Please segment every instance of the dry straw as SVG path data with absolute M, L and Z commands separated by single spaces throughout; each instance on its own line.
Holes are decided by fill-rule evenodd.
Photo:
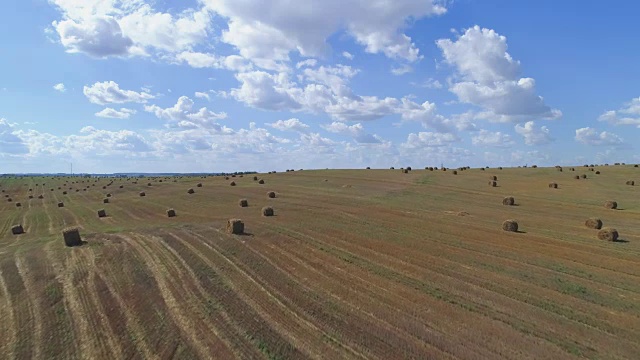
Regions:
M 272 191 L 268 191 L 270 192 L 267 192 L 267 197 L 270 198 L 274 198 L 276 197 L 276 193 Z
M 597 234 L 597 236 L 599 240 L 612 241 L 617 241 L 619 236 L 618 232 L 616 229 L 610 228 L 602 228 Z
M 248 207 L 248 200 L 246 199 L 240 199 L 239 202 L 239 206 L 242 207 Z
M 273 216 L 274 216 L 274 209 L 271 207 L 263 207 L 261 211 L 262 211 L 262 215 L 266 217 Z
M 106 211 L 104 209 L 100 209 L 99 211 L 98 209 L 97 215 L 98 213 L 98 217 L 103 218 L 101 217 L 106 217 Z
M 11 231 L 13 235 L 17 235 L 25 233 L 24 232 L 24 228 L 21 226 L 23 225 L 14 225 L 13 227 L 12 225 Z
M 558 188 L 558 184 L 554 182 L 552 182 L 548 184 L 549 188 L 553 188 L 556 189 Z
M 502 202 L 503 205 L 511 206 L 515 204 L 515 200 L 514 197 L 505 197 Z
M 167 216 L 171 218 L 171 217 L 175 217 L 176 215 L 176 213 L 174 209 L 169 209 L 165 212 L 167 212 Z
M 516 220 L 505 220 L 502 225 L 502 229 L 505 231 L 513 232 L 517 232 L 518 230 L 518 224 Z
M 603 225 L 602 221 L 600 219 L 596 218 L 590 218 L 585 221 L 585 226 L 591 229 L 601 229 Z
M 618 205 L 616 201 L 606 201 L 604 205 L 605 208 L 610 209 L 617 209 Z
M 227 221 L 227 225 L 226 229 L 228 233 L 233 234 L 239 235 L 244 233 L 244 224 L 242 220 L 238 219 L 230 219 Z
M 78 229 L 76 228 L 69 228 L 64 230 L 63 231 L 63 238 L 66 246 L 69 247 L 78 246 L 82 245 L 82 242 L 80 234 Z

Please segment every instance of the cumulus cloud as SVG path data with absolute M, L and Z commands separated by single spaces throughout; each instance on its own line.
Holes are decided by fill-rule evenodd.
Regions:
M 302 122 L 296 118 L 292 118 L 287 120 L 279 120 L 273 123 L 268 123 L 266 125 L 278 130 L 283 131 L 290 131 L 305 132 L 309 129 L 309 125 Z
M 146 56 L 151 51 L 175 53 L 184 50 L 188 50 L 206 40 L 211 24 L 211 14 L 206 8 L 188 9 L 176 14 L 165 13 L 154 10 L 151 5 L 139 0 L 100 1 L 94 0 L 82 1 L 50 0 L 60 12 L 62 19 L 51 24 L 60 38 L 60 42 L 70 53 L 84 53 L 92 57 L 103 58 L 111 56 Z
M 391 72 L 393 73 L 391 74 L 398 76 L 403 75 L 409 73 L 413 71 L 413 68 L 409 65 L 406 64 L 399 67 L 392 68 Z
M 55 90 L 61 92 L 65 92 L 66 90 L 66 88 L 64 84 L 63 83 L 59 83 L 53 86 L 54 91 Z
M 343 57 L 350 60 L 353 60 L 354 56 L 354 55 L 346 51 L 343 51 L 342 54 Z
M 0 155 L 4 154 L 11 155 L 20 155 L 28 153 L 29 151 L 28 147 L 24 141 L 18 135 L 17 129 L 15 129 L 15 124 L 10 123 L 5 118 L 0 118 Z
M 377 0 L 366 2 L 358 0 L 307 0 L 298 6 L 292 6 L 288 0 L 275 0 L 267 3 L 259 0 L 251 0 L 239 2 L 234 0 L 204 0 L 208 7 L 228 20 L 228 29 L 223 32 L 221 40 L 236 47 L 244 58 L 274 61 L 288 61 L 290 51 L 297 51 L 303 56 L 321 56 L 327 49 L 326 40 L 333 34 L 343 29 L 370 53 L 384 53 L 387 57 L 415 61 L 420 58 L 419 51 L 410 38 L 402 32 L 408 21 L 445 13 L 447 9 L 438 2 L 430 0 L 411 0 L 400 2 L 389 0 Z M 313 7 L 313 12 L 305 11 Z
M 417 133 L 410 133 L 407 138 L 407 141 L 403 145 L 404 147 L 409 148 L 441 147 L 450 145 L 452 143 L 460 141 L 460 140 L 456 135 L 449 133 L 421 132 Z
M 210 97 L 208 93 L 204 92 L 195 92 L 195 97 L 197 98 L 201 98 L 205 99 L 210 100 Z
M 617 110 L 610 110 L 603 113 L 597 120 L 607 122 L 616 125 L 632 125 L 640 128 L 640 97 L 637 98 L 634 98 L 630 101 L 626 103 L 623 107 Z
M 96 116 L 106 118 L 128 119 L 131 115 L 136 114 L 137 111 L 132 109 L 122 108 L 118 110 L 111 108 L 106 108 L 101 111 L 95 114 Z
M 575 140 L 583 144 L 595 146 L 619 146 L 624 144 L 624 140 L 617 135 L 606 131 L 600 132 L 593 128 L 586 127 L 575 130 Z
M 181 96 L 173 107 L 165 108 L 155 105 L 145 105 L 144 110 L 153 114 L 160 119 L 174 122 L 180 127 L 192 128 L 201 127 L 215 129 L 219 131 L 225 131 L 225 128 L 217 123 L 218 120 L 226 118 L 227 114 L 223 112 L 217 113 L 209 110 L 205 107 L 201 108 L 196 112 L 192 111 L 195 102 L 186 96 Z
M 551 143 L 554 139 L 550 135 L 549 129 L 545 125 L 536 129 L 534 121 L 529 121 L 522 126 L 520 124 L 515 125 L 515 132 L 519 134 L 524 137 L 525 144 L 530 145 L 541 145 Z
M 374 135 L 370 134 L 366 132 L 363 125 L 359 123 L 350 126 L 342 122 L 333 122 L 327 125 L 322 125 L 323 128 L 329 132 L 343 135 L 352 137 L 356 142 L 365 144 L 380 143 L 380 138 Z
M 531 78 L 520 78 L 520 63 L 512 58 L 507 51 L 506 37 L 500 35 L 493 30 L 475 26 L 468 29 L 457 40 L 441 39 L 436 42 L 437 46 L 441 49 L 445 62 L 456 67 L 460 81 L 452 83 L 449 89 L 462 102 L 480 106 L 484 111 L 477 113 L 477 118 L 489 120 L 495 122 L 518 122 L 536 119 L 556 119 L 562 116 L 561 112 L 546 105 L 542 97 L 536 94 L 535 87 L 535 80 Z
M 122 90 L 117 83 L 113 81 L 106 81 L 104 82 L 97 82 L 90 86 L 84 86 L 83 91 L 84 95 L 88 98 L 91 103 L 101 105 L 105 105 L 111 103 L 127 103 L 131 102 L 140 103 L 145 103 L 149 100 L 155 98 L 155 96 L 146 92 L 138 92 L 131 90 Z
M 514 145 L 514 141 L 512 139 L 510 135 L 499 132 L 492 132 L 483 129 L 479 131 L 476 135 L 472 137 L 472 144 L 478 146 L 503 147 L 508 147 Z

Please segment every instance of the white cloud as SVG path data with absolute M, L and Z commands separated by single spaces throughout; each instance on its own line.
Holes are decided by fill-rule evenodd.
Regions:
M 154 95 L 144 92 L 137 92 L 130 90 L 126 90 L 120 89 L 119 85 L 113 81 L 107 81 L 103 82 L 97 82 L 91 86 L 84 86 L 83 91 L 84 95 L 88 98 L 90 102 L 95 104 L 104 105 L 111 103 L 126 103 L 130 102 L 145 103 L 149 100 L 155 98 Z
M 118 110 L 111 108 L 106 108 L 101 111 L 95 114 L 96 116 L 106 118 L 128 119 L 131 115 L 136 114 L 137 111 L 132 109 L 122 108 Z
M 350 60 L 353 60 L 354 59 L 354 55 L 346 51 L 343 51 L 342 54 L 342 56 Z
M 195 92 L 195 97 L 197 98 L 201 98 L 205 99 L 210 100 L 210 97 L 208 93 L 204 92 Z
M 412 149 L 416 149 L 428 147 L 438 147 L 447 146 L 453 143 L 461 140 L 455 135 L 450 133 L 421 132 L 420 132 L 418 133 L 409 133 L 407 140 L 403 145 L 403 147 Z
M 363 125 L 359 123 L 349 126 L 344 123 L 340 122 L 332 122 L 331 124 L 325 125 L 321 125 L 324 129 L 330 132 L 347 136 L 353 137 L 356 142 L 368 144 L 377 143 L 381 142 L 380 138 L 374 135 L 368 134 L 365 130 Z
M 499 132 L 492 132 L 483 129 L 479 131 L 476 135 L 472 137 L 472 144 L 478 146 L 504 147 L 508 147 L 514 145 L 514 141 L 512 140 L 510 135 Z
M 53 86 L 54 91 L 55 90 L 61 92 L 65 92 L 66 90 L 65 85 L 63 83 L 59 83 Z
M 308 59 L 297 63 L 296 66 L 297 69 L 299 69 L 303 67 L 315 67 L 317 64 L 317 60 L 315 59 Z
M 636 98 L 633 98 L 630 102 L 626 103 L 624 107 L 620 109 L 616 110 L 612 110 L 604 112 L 598 119 L 600 121 L 604 121 L 616 125 L 632 125 L 640 128 L 640 97 Z
M 176 14 L 157 12 L 148 4 L 140 0 L 110 0 L 106 1 L 90 0 L 81 2 L 68 0 L 50 0 L 60 12 L 62 19 L 51 23 L 59 36 L 61 44 L 71 53 L 84 53 L 90 56 L 100 58 L 112 56 L 141 56 L 148 55 L 149 51 L 176 53 L 184 50 L 188 50 L 206 40 L 211 26 L 211 18 L 208 9 L 188 9 Z
M 20 155 L 25 154 L 29 152 L 27 144 L 18 136 L 19 132 L 15 128 L 15 124 L 9 123 L 5 118 L 0 118 L 0 155 L 6 154 L 9 155 Z
M 441 89 L 443 86 L 441 82 L 437 80 L 432 78 L 428 78 L 428 79 L 421 83 L 417 83 L 413 82 L 411 84 L 416 86 L 425 88 L 430 89 Z
M 403 75 L 409 73 L 413 71 L 413 68 L 409 65 L 405 64 L 399 67 L 393 68 L 392 68 L 391 72 L 393 73 L 391 74 L 398 76 Z
M 226 118 L 227 114 L 223 112 L 217 113 L 209 110 L 205 107 L 201 108 L 196 112 L 192 112 L 194 104 L 193 100 L 186 96 L 181 96 L 177 101 L 175 105 L 169 108 L 162 108 L 156 105 L 145 105 L 144 110 L 153 114 L 160 119 L 176 122 L 178 127 L 191 128 L 196 128 L 200 127 L 212 129 L 219 131 L 226 131 L 224 127 L 217 123 L 217 120 Z
M 287 120 L 279 120 L 273 123 L 268 123 L 266 125 L 278 130 L 283 131 L 288 131 L 288 130 L 300 132 L 305 132 L 309 129 L 309 125 L 302 122 L 296 118 L 292 118 Z
M 449 89 L 463 102 L 479 106 L 485 110 L 479 113 L 477 118 L 489 120 L 495 122 L 518 122 L 532 120 L 536 118 L 547 119 L 556 119 L 562 116 L 561 112 L 546 105 L 542 97 L 538 96 L 535 91 L 535 80 L 531 78 L 519 78 L 520 68 L 520 63 L 512 58 L 507 51 L 506 38 L 489 29 L 475 26 L 466 30 L 455 42 L 448 39 L 440 39 L 436 43 L 442 51 L 446 63 L 455 66 L 461 81 L 453 83 Z
M 618 146 L 623 145 L 624 142 L 622 138 L 615 134 L 608 132 L 604 131 L 600 133 L 595 129 L 588 127 L 583 128 L 575 130 L 575 140 L 583 144 L 595 146 Z
M 190 66 L 196 68 L 206 68 L 225 69 L 235 71 L 248 71 L 253 68 L 250 62 L 246 59 L 238 55 L 222 56 L 217 56 L 213 54 L 190 51 L 184 51 L 175 55 L 175 61 L 178 63 L 186 63 Z
M 446 8 L 431 0 L 409 0 L 401 2 L 386 0 L 363 1 L 359 0 L 307 0 L 297 6 L 292 6 L 288 0 L 277 0 L 266 3 L 260 0 L 249 0 L 240 2 L 233 0 L 203 0 L 214 11 L 228 19 L 228 29 L 223 32 L 221 40 L 238 48 L 241 55 L 252 60 L 263 59 L 274 61 L 288 61 L 290 51 L 297 51 L 303 56 L 321 56 L 327 48 L 326 40 L 333 34 L 343 29 L 370 53 L 382 53 L 389 57 L 415 61 L 420 58 L 418 50 L 410 38 L 402 32 L 409 20 L 415 20 L 434 15 L 440 15 L 446 12 Z M 305 11 L 313 7 L 313 12 Z
M 554 139 L 550 135 L 549 129 L 545 126 L 538 128 L 535 127 L 535 123 L 533 121 L 529 121 L 522 126 L 518 124 L 515 127 L 515 132 L 519 134 L 524 137 L 525 144 L 530 145 L 541 145 L 551 143 Z

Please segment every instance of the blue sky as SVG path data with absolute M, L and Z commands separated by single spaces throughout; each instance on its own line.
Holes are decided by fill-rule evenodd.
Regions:
M 66 172 L 72 162 L 76 172 L 283 170 L 289 168 L 346 168 L 404 166 L 490 166 L 545 165 L 640 161 L 635 143 L 640 139 L 640 52 L 634 22 L 640 5 L 631 1 L 593 2 L 571 1 L 302 0 L 294 3 L 287 0 L 194 0 L 178 2 L 163 0 L 26 0 L 3 6 L 0 20 L 9 31 L 0 32 L 2 51 L 0 63 L 0 172 Z

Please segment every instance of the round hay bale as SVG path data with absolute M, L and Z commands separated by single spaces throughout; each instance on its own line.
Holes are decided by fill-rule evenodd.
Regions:
M 246 199 L 240 199 L 239 202 L 239 206 L 242 207 L 248 207 L 248 200 Z
M 367 171 L 368 170 L 372 169 L 370 167 L 366 167 Z
M 274 198 L 276 197 L 276 193 L 274 191 L 271 191 L 267 192 L 268 199 L 269 198 Z
M 603 225 L 602 221 L 598 218 L 590 218 L 585 221 L 585 226 L 591 229 L 601 229 Z
M 79 246 L 83 244 L 82 243 L 81 237 L 77 228 L 68 228 L 64 230 L 63 231 L 63 236 L 64 242 L 67 247 Z
M 101 209 L 97 211 L 98 216 L 99 218 L 106 217 L 106 211 L 103 209 Z
M 491 177 L 490 175 L 490 180 L 495 181 L 499 180 L 498 179 L 497 176 L 493 175 Z
M 197 186 L 198 187 L 202 187 L 202 183 L 198 183 Z
M 574 178 L 575 179 L 580 179 L 580 176 L 579 175 L 575 175 Z
M 503 170 L 503 167 L 498 167 L 499 170 Z
M 122 185 L 120 185 L 119 188 L 122 189 L 125 187 Z
M 145 197 L 146 195 L 146 193 L 144 192 L 140 192 L 139 195 L 141 197 Z
M 226 175 L 225 180 L 229 180 L 229 177 L 227 176 Z
M 406 169 L 403 169 L 402 172 L 406 174 L 410 171 Z
M 20 202 L 16 202 L 15 205 L 17 207 L 21 207 L 22 206 Z
M 582 179 L 586 179 L 587 177 L 587 175 L 586 174 L 582 174 L 581 177 Z
M 13 201 L 12 198 L 8 198 L 7 201 L 8 202 L 12 202 Z
M 193 188 L 189 188 L 187 191 L 188 194 L 194 194 L 195 192 Z
M 18 225 L 13 225 L 11 229 L 12 234 L 15 235 L 23 234 L 24 232 L 24 228 L 20 224 Z
M 458 174 L 457 170 L 453 170 L 455 171 L 452 171 L 453 175 L 457 175 Z
M 548 184 L 549 188 L 553 188 L 556 189 L 558 188 L 558 184 L 554 182 L 552 182 Z
M 600 171 L 596 171 L 595 174 L 598 175 L 601 173 Z
M 391 165 L 390 169 L 393 170 L 396 168 L 392 166 Z
M 29 195 L 28 197 L 29 199 L 33 199 L 33 195 Z
M 257 182 L 260 184 L 265 184 L 265 181 L 262 179 L 261 179 Z
M 42 194 L 38 196 L 38 199 L 43 199 L 44 197 Z
M 167 212 L 167 215 L 169 218 L 177 216 L 176 215 L 176 211 L 173 209 L 169 209 L 165 212 Z
M 231 181 L 229 185 L 232 186 L 236 186 L 236 184 L 233 180 L 232 183 Z
M 233 234 L 240 235 L 244 233 L 244 224 L 242 220 L 238 219 L 228 219 L 227 224 L 226 231 L 231 234 Z
M 493 187 L 497 187 L 497 182 L 495 181 L 489 181 L 489 186 Z
M 635 164 L 634 167 L 637 168 L 640 166 L 637 164 Z
M 612 228 L 604 228 L 600 230 L 599 230 L 597 234 L 597 236 L 599 240 L 612 241 L 617 241 L 619 236 L 618 232 L 616 229 Z
M 626 185 L 633 186 L 635 185 L 635 182 L 632 180 L 628 180 L 627 182 L 626 180 Z
M 575 168 L 571 167 L 573 168 L 570 168 L 571 171 L 575 171 Z
M 254 181 L 258 181 L 258 177 L 256 176 L 254 176 L 253 179 Z
M 518 230 L 518 224 L 516 220 L 507 220 L 502 223 L 502 228 L 504 231 L 513 232 L 517 232 Z
M 539 166 L 536 165 L 532 165 L 532 168 L 536 168 Z
M 63 195 L 67 195 L 69 193 L 67 191 L 63 191 L 62 193 Z
M 618 205 L 616 201 L 606 201 L 604 205 L 605 208 L 610 209 L 617 209 Z
M 106 193 L 106 197 L 110 198 L 112 196 L 109 192 L 107 195 Z
M 515 200 L 514 197 L 505 197 L 502 202 L 503 205 L 511 206 L 515 204 Z
M 106 203 L 104 204 L 109 203 L 109 199 L 108 198 L 104 198 L 103 201 L 103 203 Z
M 64 207 L 64 203 L 62 202 L 58 202 L 57 206 L 61 208 L 62 207 Z
M 412 171 L 412 169 L 410 166 L 405 169 L 408 171 Z
M 106 189 L 108 187 L 104 186 L 103 185 L 102 189 Z
M 262 215 L 266 217 L 273 216 L 274 216 L 274 209 L 271 207 L 263 207 L 261 211 L 262 211 Z

